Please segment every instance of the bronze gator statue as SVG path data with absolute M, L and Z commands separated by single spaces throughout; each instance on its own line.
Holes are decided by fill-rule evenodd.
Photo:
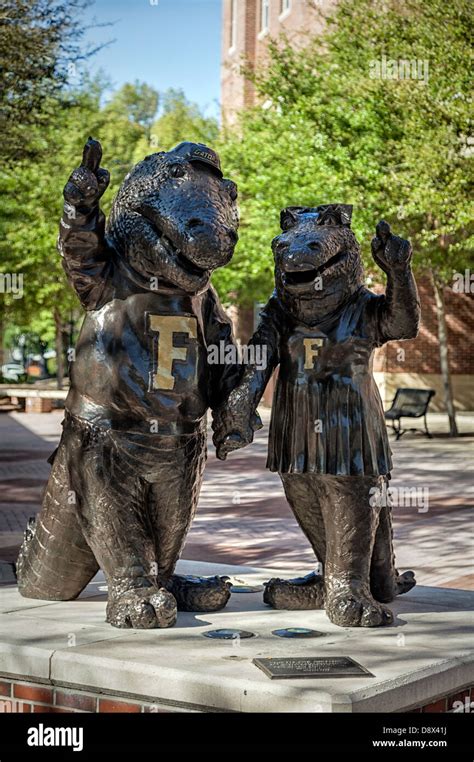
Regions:
M 197 505 L 206 455 L 206 409 L 219 406 L 238 378 L 238 366 L 209 364 L 207 346 L 233 343 L 231 326 L 209 281 L 213 270 L 230 262 L 238 236 L 237 189 L 233 182 L 223 178 L 217 153 L 202 144 L 182 143 L 171 151 L 152 154 L 132 169 L 117 193 L 107 225 L 98 203 L 109 182 L 109 172 L 100 168 L 101 144 L 89 138 L 80 167 L 73 172 L 64 190 L 65 204 L 58 243 L 66 273 L 86 312 L 71 368 L 71 382 L 60 444 L 51 459 L 52 468 L 39 517 L 28 526 L 17 564 L 19 591 L 26 597 L 65 601 L 76 597 L 101 567 L 108 582 L 107 621 L 117 627 L 155 628 L 175 623 L 177 610 L 214 610 L 224 606 L 230 595 L 228 578 L 217 577 L 206 579 L 180 577 L 173 574 Z
M 276 289 L 261 315 L 261 322 L 251 342 L 267 347 L 267 368 L 248 365 L 239 384 L 215 415 L 213 427 L 218 457 L 225 459 L 227 453 L 252 442 L 256 407 L 276 365 L 280 368 L 272 408 L 267 467 L 279 473 L 289 503 L 325 572 L 291 580 L 272 579 L 266 585 L 264 600 L 274 608 L 297 609 L 325 608 L 330 619 L 340 626 L 377 626 L 391 623 L 391 612 L 384 604 L 415 585 L 413 572 L 397 573 L 393 554 L 391 509 L 386 498 L 392 464 L 382 404 L 372 372 L 374 350 L 389 341 L 416 337 L 420 311 L 416 286 L 410 267 L 412 249 L 408 242 L 392 234 L 386 222 L 379 222 L 372 244 L 373 258 L 387 275 L 386 293 L 378 296 L 365 287 L 359 245 L 350 227 L 352 207 L 332 204 L 315 207 L 289 207 L 281 213 L 282 233 L 273 240 Z

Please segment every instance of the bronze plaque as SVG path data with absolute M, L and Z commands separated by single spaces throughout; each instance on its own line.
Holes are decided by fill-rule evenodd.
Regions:
M 265 673 L 271 679 L 318 678 L 337 677 L 374 676 L 370 671 L 349 657 L 290 657 L 286 658 L 254 658 L 253 663 Z

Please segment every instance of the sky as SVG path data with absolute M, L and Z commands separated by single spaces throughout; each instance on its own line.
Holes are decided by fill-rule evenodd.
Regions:
M 163 91 L 171 87 L 183 89 L 188 98 L 198 104 L 208 116 L 219 116 L 220 78 L 221 0 L 95 0 L 85 13 L 85 21 L 89 25 L 94 18 L 97 23 L 114 22 L 112 26 L 87 30 L 84 42 L 95 44 L 115 40 L 92 57 L 87 63 L 88 70 L 94 74 L 101 68 L 116 89 L 126 82 L 145 81 L 159 91 Z

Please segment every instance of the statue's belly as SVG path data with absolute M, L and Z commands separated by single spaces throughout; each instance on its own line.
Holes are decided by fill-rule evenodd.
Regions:
M 200 299 L 149 294 L 138 294 L 124 300 L 114 299 L 100 309 L 87 314 L 76 348 L 71 371 L 71 388 L 66 407 L 74 415 L 91 420 L 100 425 L 111 425 L 115 428 L 127 427 L 137 421 L 142 429 L 154 425 L 160 433 L 185 433 L 197 425 L 207 409 L 207 357 L 202 328 Z

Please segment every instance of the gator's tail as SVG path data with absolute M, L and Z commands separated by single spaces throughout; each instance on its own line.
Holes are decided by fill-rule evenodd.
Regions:
M 52 459 L 52 469 L 44 494 L 42 508 L 37 518 L 28 521 L 16 566 L 16 571 L 19 590 L 24 597 L 51 600 L 68 600 L 76 598 L 98 570 L 98 565 L 94 556 L 84 538 L 76 515 L 74 494 L 70 489 L 69 485 L 65 442 L 61 442 Z

